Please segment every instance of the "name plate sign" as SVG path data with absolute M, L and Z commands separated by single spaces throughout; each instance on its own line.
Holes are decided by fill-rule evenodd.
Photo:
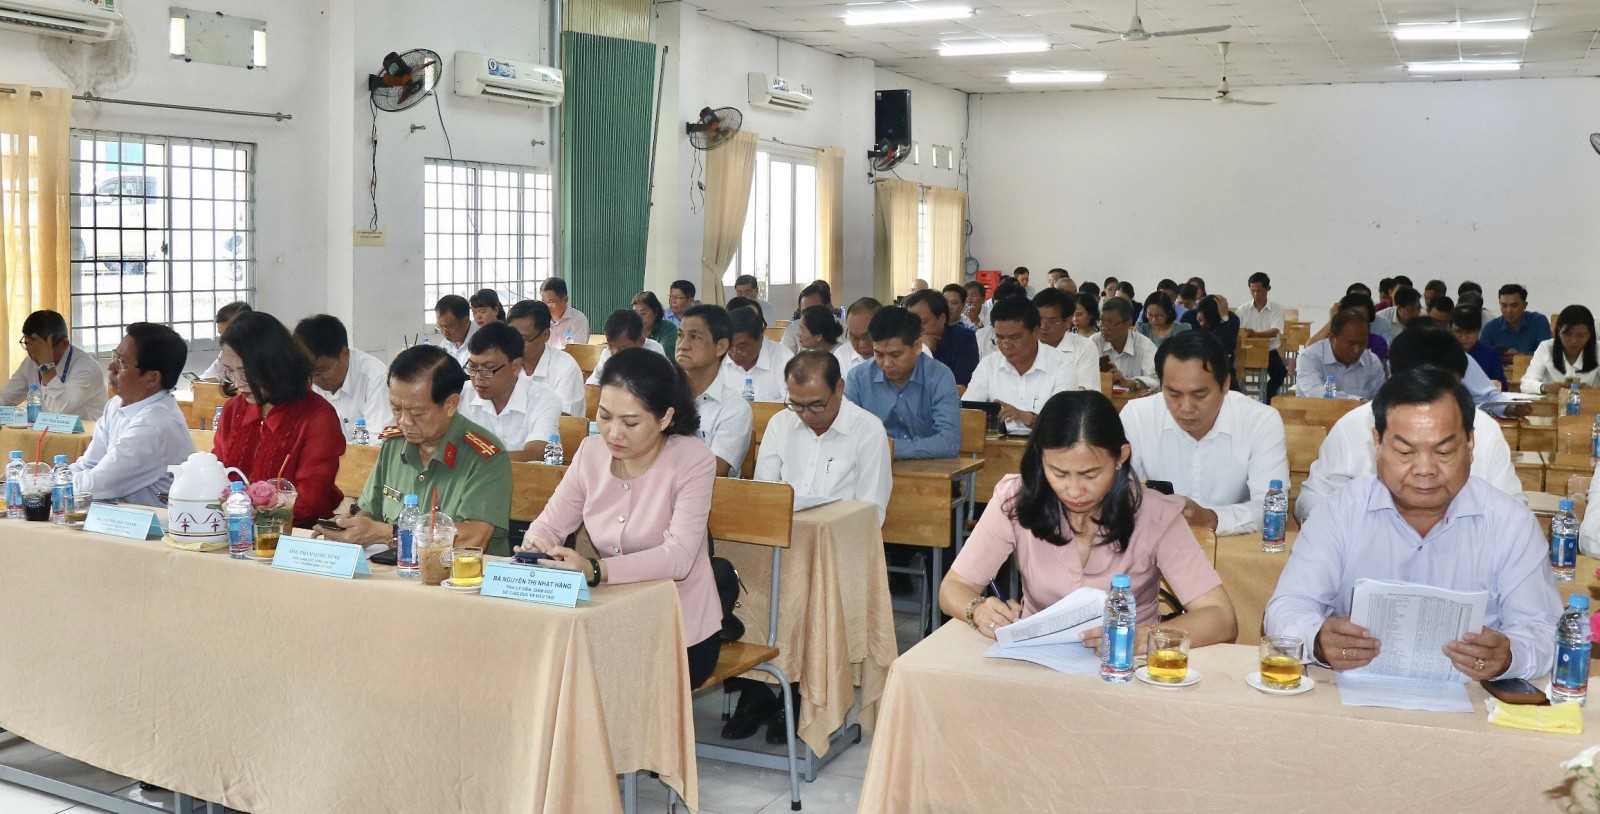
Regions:
M 92 503 L 84 524 L 83 530 L 133 540 L 145 540 L 160 537 L 162 532 L 155 510 L 143 509 L 97 502 Z
M 75 434 L 85 432 L 80 416 L 56 413 L 41 412 L 37 417 L 31 429 L 38 430 L 49 430 L 53 432 L 70 433 Z
M 0 406 L 0 426 L 26 428 L 30 426 L 26 416 L 26 410 L 15 406 Z
M 579 600 L 589 600 L 590 594 L 585 577 L 581 572 L 521 565 L 510 562 L 486 562 L 480 595 L 573 608 Z
M 361 546 L 355 544 L 288 536 L 281 536 L 272 563 L 272 568 L 344 579 L 350 579 L 359 574 L 371 574 L 365 551 Z

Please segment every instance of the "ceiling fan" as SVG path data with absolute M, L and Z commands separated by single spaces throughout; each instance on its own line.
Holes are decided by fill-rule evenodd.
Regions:
M 1222 32 L 1227 30 L 1232 26 L 1224 25 L 1154 32 L 1145 30 L 1139 12 L 1138 0 L 1134 0 L 1134 10 L 1131 24 L 1127 30 L 1119 31 L 1093 26 L 1072 23 L 1073 28 L 1104 34 L 1112 35 L 1114 39 L 1100 41 L 1104 43 L 1121 41 L 1126 42 L 1142 42 L 1154 38 L 1191 35 Z
M 1224 104 L 1238 104 L 1256 106 L 1269 106 L 1276 103 L 1241 99 L 1232 95 L 1227 77 L 1227 58 L 1230 42 L 1218 42 L 1222 63 L 1222 71 L 1219 84 L 1212 97 L 1180 97 L 1162 96 L 1157 98 L 1164 100 L 1177 101 L 1213 102 Z

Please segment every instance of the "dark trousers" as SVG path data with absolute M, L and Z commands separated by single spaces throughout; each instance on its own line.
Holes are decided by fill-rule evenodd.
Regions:
M 1269 354 L 1268 379 L 1264 390 L 1263 403 L 1269 403 L 1278 394 L 1286 377 L 1287 372 L 1285 364 L 1278 350 L 1271 350 Z
M 691 691 L 698 688 L 715 670 L 722 643 L 721 632 L 718 631 L 706 639 L 687 648 L 687 661 Z

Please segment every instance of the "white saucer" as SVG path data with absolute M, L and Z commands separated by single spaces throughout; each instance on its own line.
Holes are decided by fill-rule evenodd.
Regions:
M 479 594 L 482 584 L 469 586 L 456 585 L 453 580 L 447 578 L 441 583 L 441 587 L 454 592 Z
M 1187 672 L 1185 679 L 1181 682 L 1173 683 L 1157 681 L 1149 676 L 1148 667 L 1139 667 L 1135 673 L 1135 678 L 1140 681 L 1149 685 L 1162 688 L 1182 688 L 1192 686 L 1200 682 L 1203 676 L 1200 672 L 1191 668 Z
M 1253 671 L 1245 677 L 1246 684 L 1257 690 L 1270 695 L 1289 696 L 1302 694 L 1310 691 L 1316 687 L 1316 681 L 1308 675 L 1303 675 L 1299 686 L 1294 689 L 1279 689 L 1271 688 L 1262 683 L 1259 671 Z
M 264 563 L 271 563 L 274 559 L 271 557 L 261 557 L 257 555 L 252 551 L 245 555 L 245 559 L 255 562 Z

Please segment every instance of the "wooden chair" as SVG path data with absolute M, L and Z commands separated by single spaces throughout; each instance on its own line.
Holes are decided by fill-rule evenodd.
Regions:
M 1349 399 L 1320 399 L 1289 396 L 1280 396 L 1272 401 L 1272 407 L 1280 412 L 1286 424 L 1295 423 L 1329 428 L 1347 413 L 1361 405 L 1360 401 Z
M 787 328 L 791 321 L 787 319 L 780 319 L 778 320 L 774 320 L 772 326 L 782 329 Z
M 562 447 L 567 461 L 571 461 L 579 446 L 588 434 L 589 420 L 582 418 L 563 414 L 559 418 L 559 431 Z
M 1284 388 L 1285 392 L 1292 392 L 1296 378 L 1297 361 L 1300 351 L 1309 344 L 1311 332 L 1309 323 L 1301 322 L 1286 322 L 1280 345 L 1280 353 L 1285 363 L 1286 373 Z
M 1589 456 L 1592 452 L 1592 432 L 1596 417 L 1592 414 L 1582 414 L 1575 416 L 1563 415 L 1556 417 L 1556 453 L 1565 455 Z
M 1327 431 L 1324 427 L 1297 423 L 1285 423 L 1285 430 L 1290 479 L 1289 492 L 1291 499 L 1297 494 L 1298 488 L 1308 476 L 1311 465 L 1316 459 L 1321 445 L 1327 437 Z
M 603 333 L 595 333 L 590 335 L 587 341 L 587 344 L 604 348 L 608 342 L 606 335 Z
M 1236 361 L 1240 382 L 1247 392 L 1259 397 L 1265 388 L 1271 340 L 1267 338 L 1240 338 Z
M 359 499 L 375 466 L 381 448 L 377 446 L 359 446 L 349 445 L 341 458 L 335 484 L 346 496 Z M 366 509 L 381 512 L 381 507 L 362 507 Z
M 597 414 L 598 402 L 600 394 L 600 387 L 597 385 L 591 385 L 585 384 L 585 414 L 588 420 L 595 420 Z
M 190 411 L 191 419 L 189 425 L 191 429 L 203 429 L 214 430 L 212 423 L 217 407 L 228 399 L 223 392 L 221 384 L 212 382 L 194 382 L 192 386 L 194 397 Z
M 791 792 L 791 810 L 800 811 L 799 766 L 795 733 L 797 718 L 789 676 L 775 663 L 781 652 L 777 645 L 781 599 L 781 553 L 791 545 L 793 521 L 793 490 L 789 484 L 717 478 L 709 520 L 710 534 L 715 541 L 764 546 L 771 548 L 771 570 L 767 643 L 763 645 L 740 642 L 723 642 L 714 673 L 691 692 L 698 693 L 720 688 L 725 681 L 753 671 L 766 673 L 776 679 L 783 702 L 787 740 L 787 761 L 761 751 L 738 749 L 716 744 L 696 743 L 696 756 L 764 768 L 781 768 L 785 762 L 789 772 Z
M 1108 371 L 1103 371 L 1100 375 L 1100 392 L 1110 398 L 1113 394 L 1113 388 L 1114 376 L 1112 372 Z
M 788 408 L 782 402 L 753 402 L 751 406 L 752 410 L 752 434 L 748 450 L 739 471 L 739 477 L 749 480 L 753 475 L 760 444 L 764 437 L 765 430 L 772 417 Z
M 983 410 L 962 408 L 960 412 L 961 442 L 958 455 L 962 457 L 982 458 L 985 448 L 987 432 L 987 415 Z M 962 492 L 967 504 L 966 518 L 975 523 L 976 513 L 977 471 L 964 477 L 962 481 Z M 962 528 L 961 532 L 964 540 L 968 529 Z
M 1507 372 L 1508 386 L 1516 388 L 1524 377 L 1531 362 L 1531 354 L 1513 354 L 1511 366 Z
M 204 430 L 191 428 L 189 432 L 191 439 L 196 451 L 200 451 L 209 452 L 214 450 L 214 431 L 207 429 Z
M 529 462 L 525 463 L 512 463 L 512 484 L 510 518 L 515 521 L 530 522 L 539 516 L 567 470 L 567 466 L 552 466 L 541 463 Z
M 1286 308 L 1281 310 L 1286 322 L 1298 322 L 1298 308 Z
M 781 327 L 774 325 L 766 328 L 764 332 L 765 338 L 775 342 L 781 342 L 787 327 Z
M 604 349 L 604 345 L 593 345 L 568 343 L 564 348 L 578 363 L 581 370 L 586 378 L 593 373 L 598 364 L 599 356 Z

